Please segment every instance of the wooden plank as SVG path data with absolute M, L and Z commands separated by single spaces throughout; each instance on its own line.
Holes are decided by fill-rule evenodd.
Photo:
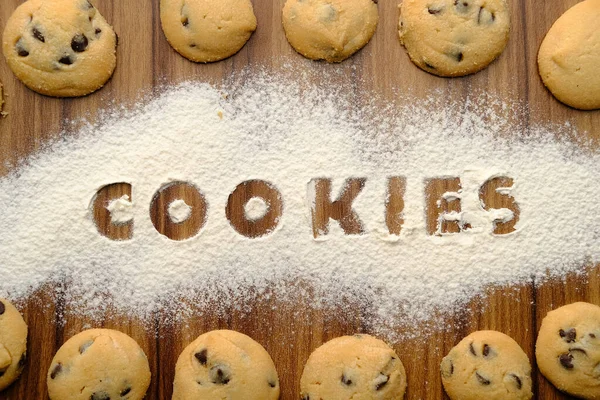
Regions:
M 373 40 L 354 57 L 339 65 L 329 65 L 306 60 L 294 52 L 285 40 L 280 13 L 284 0 L 253 0 L 259 27 L 247 45 L 234 57 L 219 63 L 200 65 L 187 61 L 170 48 L 160 29 L 158 0 L 96 0 L 95 4 L 119 34 L 118 65 L 115 75 L 103 90 L 84 98 L 65 100 L 43 97 L 28 90 L 12 75 L 4 59 L 0 60 L 0 79 L 5 86 L 7 117 L 0 121 L 0 176 L 7 174 L 18 160 L 34 152 L 65 128 L 64 119 L 84 117 L 93 119 L 99 109 L 113 101 L 130 103 L 162 85 L 193 79 L 218 83 L 245 69 L 260 66 L 276 70 L 288 62 L 309 72 L 339 71 L 338 79 L 350 84 L 356 93 L 375 91 L 385 97 L 407 103 L 418 102 L 436 90 L 445 101 L 460 101 L 481 92 L 528 103 L 531 109 L 523 117 L 523 123 L 569 122 L 595 140 L 600 139 L 600 112 L 580 112 L 564 106 L 555 100 L 543 86 L 537 74 L 536 55 L 541 40 L 554 21 L 578 0 L 520 0 L 511 2 L 513 28 L 508 48 L 498 61 L 480 73 L 469 77 L 449 80 L 427 74 L 412 65 L 397 39 L 397 3 L 386 0 L 379 0 L 380 24 Z M 21 306 L 30 328 L 29 360 L 21 380 L 0 395 L 0 399 L 47 399 L 45 375 L 55 352 L 67 338 L 90 326 L 115 327 L 133 336 L 148 354 L 153 376 L 147 399 L 170 399 L 175 363 L 181 350 L 198 335 L 211 329 L 230 328 L 248 334 L 264 345 L 273 357 L 280 375 L 283 400 L 297 399 L 302 368 L 310 353 L 323 342 L 340 335 L 368 331 L 364 324 L 367 309 L 314 311 L 309 308 L 309 296 L 293 306 L 274 295 L 269 299 L 250 302 L 251 314 L 231 306 L 223 316 L 206 309 L 198 310 L 197 316 L 186 321 L 168 323 L 168 316 L 157 313 L 152 321 L 128 320 L 108 311 L 100 324 L 69 312 L 61 298 L 64 283 L 42 288 Z M 533 361 L 536 332 L 547 311 L 577 299 L 600 304 L 600 287 L 597 267 L 591 266 L 589 277 L 570 277 L 565 280 L 513 288 L 490 288 L 487 297 L 475 299 L 451 318 L 441 320 L 438 332 L 425 339 L 408 339 L 393 344 L 408 371 L 408 399 L 444 399 L 438 367 L 442 357 L 465 335 L 477 329 L 497 329 L 515 337 Z M 537 371 L 534 366 L 535 391 L 539 399 L 565 399 Z M 0 7 L 0 28 L 4 27 L 7 19 L 21 0 L 2 0 Z M 399 333 L 415 328 L 400 326 Z M 432 192 L 443 190 L 441 182 Z M 64 315 L 67 323 L 61 324 Z

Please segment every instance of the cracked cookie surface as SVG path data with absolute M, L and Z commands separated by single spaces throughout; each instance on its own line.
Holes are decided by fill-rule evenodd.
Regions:
M 483 399 L 496 400 L 527 400 L 533 397 L 532 390 L 531 367 L 528 357 L 517 343 L 507 335 L 496 331 L 478 331 L 469 335 L 456 345 L 442 361 L 440 368 L 444 388 L 451 400 L 478 400 Z
M 88 0 L 29 0 L 19 6 L 8 20 L 3 36 L 3 53 L 13 73 L 29 88 L 44 95 L 59 97 L 74 97 L 86 95 L 102 87 L 112 75 L 116 66 L 116 50 L 117 38 L 112 28 Z
M 283 25 L 288 41 L 297 52 L 310 59 L 332 62 L 340 62 L 348 58 L 367 44 L 375 32 L 378 21 L 378 11 L 376 1 L 370 0 L 287 0 L 283 9 Z
M 439 76 L 450 77 L 463 76 L 477 72 L 485 68 L 503 52 L 509 39 L 510 27 L 510 15 L 506 0 L 404 0 L 400 6 L 399 36 L 401 44 L 405 47 L 413 63 L 425 71 Z
M 540 372 L 556 387 L 560 390 L 584 399 L 600 399 L 600 307 L 587 303 L 579 302 L 564 306 L 549 312 L 543 320 L 536 344 L 536 359 Z
M 0 298 L 0 391 L 4 390 L 18 378 L 23 368 L 26 358 L 27 332 L 27 326 L 21 315 L 18 311 L 11 303 L 4 299 Z
M 371 336 L 362 334 L 336 338 L 322 345 L 311 354 L 304 368 L 301 380 L 301 399 L 306 400 L 317 400 L 321 399 L 334 400 L 363 399 L 394 400 L 403 399 L 407 383 L 404 367 L 397 354 L 384 342 Z
M 540 47 L 538 58 L 539 73 L 545 85 L 559 101 L 572 107 L 584 110 L 600 109 L 600 75 L 597 70 L 600 63 L 600 10 L 600 0 L 586 0 L 572 7 L 556 21 L 547 34 Z
M 161 0 L 160 5 L 161 22 L 163 31 L 170 45 L 179 53 L 191 61 L 200 62 L 215 62 L 229 57 L 235 54 L 246 44 L 257 27 L 257 23 L 252 4 L 250 0 Z
M 80 333 L 72 337 L 59 349 L 52 362 L 47 375 L 48 390 L 50 399 L 55 400 L 106 400 L 110 399 L 137 400 L 143 399 L 150 383 L 150 371 L 148 361 L 145 354 L 136 341 L 127 335 L 118 331 L 107 329 L 92 329 Z
M 278 375 L 271 357 L 263 347 L 251 338 L 241 333 L 228 330 L 217 330 L 203 334 L 185 348 L 179 357 L 176 366 L 173 395 L 172 400 L 219 399 L 242 400 L 275 400 L 279 398 L 280 390 Z

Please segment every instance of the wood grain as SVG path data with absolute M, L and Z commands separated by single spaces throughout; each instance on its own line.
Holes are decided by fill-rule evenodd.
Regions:
M 541 40 L 554 21 L 578 0 L 511 0 L 513 28 L 507 50 L 492 66 L 476 75 L 458 79 L 443 79 L 424 73 L 412 65 L 397 39 L 397 2 L 379 0 L 380 23 L 374 39 L 355 56 L 338 66 L 308 61 L 294 52 L 285 40 L 280 14 L 284 0 L 253 0 L 259 28 L 239 54 L 225 61 L 208 65 L 199 65 L 187 61 L 170 48 L 160 29 L 158 0 L 95 0 L 96 5 L 119 34 L 118 65 L 115 75 L 102 91 L 81 99 L 54 99 L 34 94 L 15 79 L 4 60 L 0 60 L 0 80 L 4 83 L 8 116 L 0 121 L 0 176 L 9 173 L 20 159 L 34 152 L 61 133 L 64 120 L 84 117 L 94 119 L 98 109 L 111 102 L 130 103 L 157 87 L 191 79 L 218 83 L 247 67 L 282 68 L 287 62 L 312 72 L 336 71 L 339 80 L 351 85 L 357 94 L 372 90 L 402 102 L 418 102 L 436 89 L 443 100 L 459 101 L 478 91 L 484 91 L 505 99 L 527 102 L 531 107 L 521 118 L 524 125 L 548 121 L 563 124 L 566 120 L 596 142 L 600 137 L 600 112 L 580 112 L 561 105 L 544 88 L 537 74 L 536 55 Z M 137 340 L 149 356 L 153 378 L 147 399 L 170 399 L 176 359 L 185 346 L 203 332 L 220 328 L 234 329 L 249 335 L 265 346 L 274 359 L 280 375 L 283 400 L 298 399 L 300 374 L 310 353 L 323 342 L 340 335 L 369 331 L 365 324 L 366 309 L 313 311 L 308 296 L 292 306 L 275 294 L 270 299 L 251 301 L 243 311 L 231 306 L 227 313 L 217 315 L 208 310 L 198 310 L 198 317 L 174 323 L 159 312 L 150 322 L 120 318 L 115 312 L 108 312 L 100 326 L 122 330 Z M 443 323 L 435 334 L 425 339 L 404 340 L 393 344 L 407 369 L 409 385 L 406 399 L 445 399 L 438 370 L 440 359 L 466 334 L 477 329 L 496 329 L 511 335 L 533 360 L 535 338 L 542 319 L 550 309 L 581 299 L 600 305 L 600 280 L 598 266 L 584 266 L 589 273 L 582 277 L 571 276 L 563 280 L 512 288 L 491 288 L 485 297 L 479 297 Z M 55 352 L 66 339 L 93 324 L 84 317 L 71 314 L 59 295 L 66 289 L 67 282 L 39 289 L 21 308 L 30 327 L 29 361 L 20 380 L 1 395 L 0 399 L 47 399 L 45 375 Z M 535 393 L 538 399 L 565 399 L 569 397 L 557 392 L 537 371 L 534 364 Z M 0 29 L 18 4 L 21 0 L 2 0 L 0 7 Z M 164 234 L 183 235 L 187 232 L 174 232 L 154 210 L 153 215 Z M 102 201 L 127 192 L 125 187 L 108 189 Z M 105 215 L 98 214 L 100 229 L 111 230 Z M 128 236 L 127 227 L 121 227 L 114 234 Z M 442 183 L 430 189 L 436 193 L 443 189 Z M 410 328 L 400 326 L 400 333 Z M 163 204 L 170 198 L 164 194 Z

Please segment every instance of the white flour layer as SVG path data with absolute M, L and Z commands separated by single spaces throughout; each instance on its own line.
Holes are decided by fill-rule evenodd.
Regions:
M 184 222 L 189 219 L 192 213 L 192 209 L 185 201 L 181 199 L 177 199 L 170 203 L 167 210 L 170 220 L 175 223 L 180 223 Z
M 243 84 L 220 87 L 189 83 L 164 91 L 160 96 L 130 112 L 107 112 L 101 124 L 88 126 L 28 160 L 26 164 L 0 180 L 0 296 L 22 299 L 45 283 L 66 280 L 65 297 L 69 305 L 92 316 L 110 306 L 122 312 L 145 317 L 158 310 L 186 313 L 179 299 L 187 297 L 205 310 L 233 304 L 241 305 L 264 292 L 282 299 L 313 299 L 315 307 L 345 304 L 362 309 L 373 332 L 388 333 L 397 327 L 429 319 L 437 311 L 450 312 L 493 285 L 512 285 L 583 270 L 584 266 L 599 260 L 600 220 L 600 154 L 555 138 L 569 127 L 524 129 L 506 122 L 507 109 L 496 103 L 501 112 L 473 103 L 442 106 L 430 104 L 408 107 L 354 97 L 350 88 L 305 89 L 304 84 L 254 76 Z M 196 237 L 180 242 L 171 241 L 154 230 L 148 208 L 155 192 L 167 182 L 188 181 L 199 187 L 208 202 L 207 223 Z M 277 230 L 261 239 L 247 239 L 232 229 L 224 215 L 228 197 L 237 185 L 248 179 L 265 179 L 280 190 L 285 207 Z M 354 205 L 367 233 L 348 238 L 332 220 L 329 234 L 314 241 L 310 224 L 310 179 L 332 177 L 334 198 L 347 177 L 366 177 L 366 184 Z M 469 233 L 437 237 L 426 234 L 424 180 L 442 176 L 462 177 L 464 192 L 446 195 L 462 197 L 463 218 L 474 226 Z M 97 234 L 89 206 L 98 187 L 115 182 L 129 182 L 132 186 L 134 239 L 117 243 Z M 511 219 L 509 210 L 484 211 L 475 192 L 487 178 L 502 175 L 513 177 L 515 185 L 502 191 L 514 195 L 521 211 L 517 232 L 503 236 L 492 235 L 494 219 Z M 403 230 L 399 236 L 388 235 L 384 216 L 387 178 L 391 176 L 407 177 Z
M 110 214 L 111 223 L 116 225 L 120 225 L 129 223 L 133 218 L 133 214 L 132 209 L 133 205 L 131 201 L 129 201 L 129 195 L 123 195 L 122 197 L 110 201 L 106 207 Z

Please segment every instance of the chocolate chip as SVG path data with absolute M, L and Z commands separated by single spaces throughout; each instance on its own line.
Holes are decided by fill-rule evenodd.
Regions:
M 304 395 L 302 398 L 302 400 L 310 400 L 310 396 L 308 395 Z
M 79 348 L 79 353 L 82 354 L 95 342 L 93 340 L 89 340 L 82 344 Z
M 342 374 L 341 381 L 344 385 L 349 386 L 351 386 L 353 383 L 353 381 L 344 374 Z
M 54 380 L 62 371 L 62 364 L 60 363 L 58 363 L 53 369 L 50 375 L 50 378 Z
M 587 355 L 587 353 L 584 349 L 580 348 L 573 348 L 569 349 L 570 354 L 571 353 L 575 352 L 579 352 L 583 354 L 583 355 Z
M 595 339 L 596 337 L 596 335 L 592 333 L 590 333 L 589 336 L 590 338 Z
M 189 45 L 189 47 L 194 48 L 196 47 L 196 44 L 193 43 Z
M 18 363 L 18 368 L 21 369 L 25 366 L 27 358 L 26 352 L 24 352 L 21 356 Z
M 88 40 L 86 36 L 82 34 L 77 34 L 72 38 L 71 47 L 75 52 L 81 52 L 85 51 L 88 46 Z
M 424 63 L 427 68 L 434 70 L 437 69 L 434 66 L 426 62 Z
M 455 0 L 454 3 L 455 7 L 456 7 L 458 12 L 461 13 L 466 13 L 468 12 L 470 7 L 470 3 L 468 1 L 462 0 Z
M 464 58 L 464 54 L 461 52 L 459 52 L 454 55 L 454 56 L 458 62 L 462 62 Z
M 181 22 L 182 24 L 182 26 L 187 27 L 189 24 L 189 19 L 187 17 L 183 17 Z
M 3 315 L 5 312 L 6 308 L 3 302 L 0 301 L 0 315 Z
M 489 11 L 483 7 L 480 7 L 478 14 L 477 21 L 478 25 L 484 23 L 489 25 L 495 21 L 495 15 L 494 13 Z
M 476 356 L 476 353 L 472 342 L 471 344 L 470 342 L 469 349 L 472 355 Z
M 564 353 L 559 356 L 559 360 L 562 366 L 567 369 L 571 369 L 575 367 L 574 366 L 572 362 L 573 358 L 573 356 L 569 353 Z
M 128 387 L 124 389 L 120 392 L 120 396 L 122 397 L 125 396 L 130 393 L 132 389 L 131 387 Z
M 480 384 L 485 385 L 490 385 L 491 383 L 491 381 L 485 378 L 477 372 L 475 374 Z
M 484 344 L 482 352 L 483 356 L 486 357 L 490 354 L 490 349 L 489 345 L 485 344 Z
M 98 35 L 103 31 L 99 28 L 96 28 L 95 31 L 96 36 L 100 36 Z
M 428 7 L 428 10 L 429 14 L 433 15 L 437 15 L 441 13 L 443 9 L 442 7 L 436 8 Z
M 93 393 L 90 397 L 90 400 L 111 400 L 110 396 L 108 393 L 103 391 L 104 392 L 97 392 Z
M 45 38 L 41 32 L 36 28 L 34 27 L 32 30 L 32 35 L 38 40 L 43 43 L 45 43 Z
M 275 388 L 277 385 L 278 384 L 274 381 L 269 381 L 268 383 L 271 388 Z
M 59 58 L 59 63 L 66 65 L 70 65 L 74 63 L 73 62 L 72 60 L 69 56 L 65 56 L 60 59 Z
M 520 391 L 522 388 L 522 381 L 520 377 L 514 374 L 509 374 L 515 381 L 517 387 Z
M 206 366 L 207 364 L 207 349 L 204 349 L 199 352 L 195 354 L 195 358 L 199 361 L 201 365 Z
M 571 328 L 566 331 L 562 329 L 559 330 L 559 333 L 560 337 L 568 343 L 571 343 L 576 341 L 576 330 L 575 328 Z
M 220 385 L 225 385 L 229 383 L 231 379 L 231 378 L 228 372 L 226 372 L 223 366 L 218 365 L 211 368 L 210 373 L 212 383 Z
M 375 389 L 377 391 L 381 390 L 382 388 L 386 386 L 389 381 L 389 377 L 388 375 L 380 374 L 377 379 L 378 383 L 376 384 Z
M 441 366 L 441 370 L 442 376 L 446 378 L 450 378 L 453 375 L 454 371 L 454 366 L 452 360 L 448 358 L 444 358 L 442 361 Z
M 29 56 L 29 53 L 25 48 L 23 44 L 21 39 L 18 39 L 20 40 L 16 43 L 15 47 L 18 55 L 22 57 L 26 57 Z
M 8 368 L 0 370 L 0 379 L 3 375 L 4 377 L 4 375 Z
M 374 2 L 372 3 L 378 4 L 378 0 L 371 0 Z

